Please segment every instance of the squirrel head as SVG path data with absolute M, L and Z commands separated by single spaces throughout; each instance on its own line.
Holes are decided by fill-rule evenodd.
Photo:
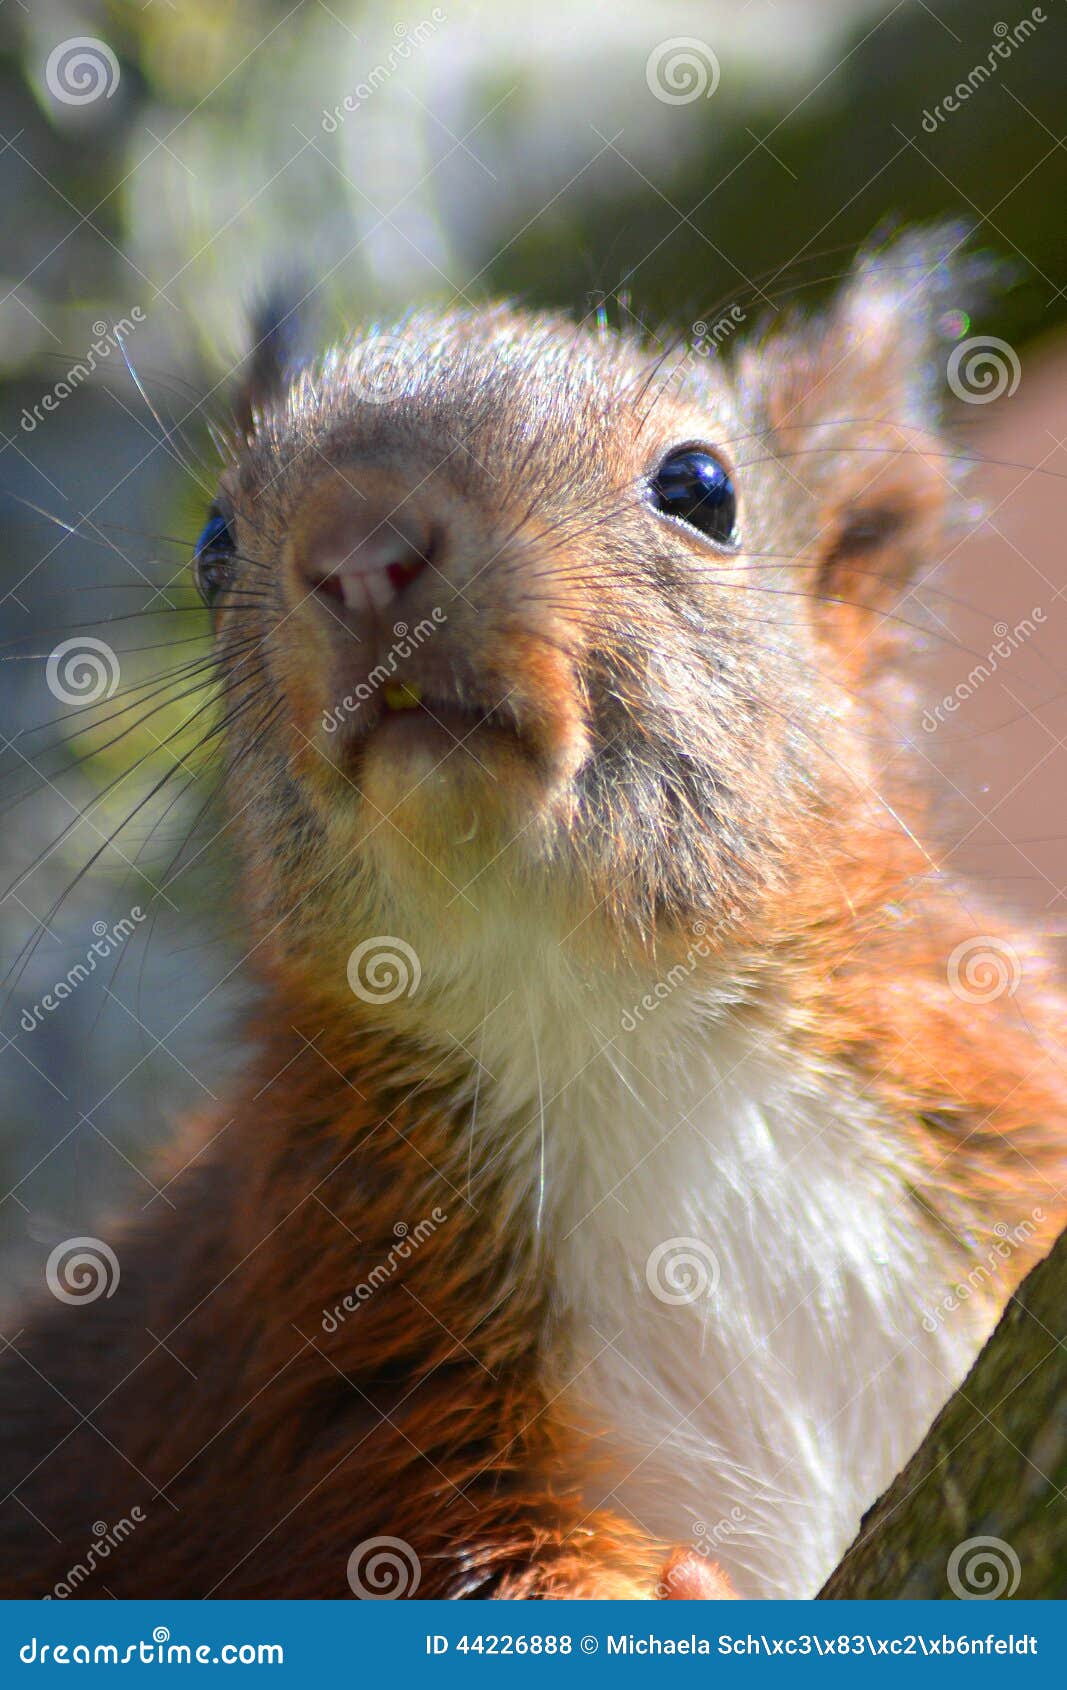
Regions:
M 853 857 L 877 807 L 871 796 L 900 730 L 909 636 L 896 610 L 911 584 L 939 560 L 959 496 L 940 425 L 939 321 L 967 279 L 956 231 L 938 231 L 863 254 L 825 315 L 774 321 L 748 336 L 738 308 L 682 348 L 512 308 L 415 313 L 299 365 L 275 323 L 262 330 L 240 401 L 238 438 L 196 559 L 228 691 L 228 788 L 258 925 L 294 962 L 377 931 L 403 935 L 428 922 L 442 935 L 508 910 L 596 942 L 646 944 L 699 922 L 721 938 L 802 903 L 820 917 L 812 885 L 835 882 L 834 851 Z

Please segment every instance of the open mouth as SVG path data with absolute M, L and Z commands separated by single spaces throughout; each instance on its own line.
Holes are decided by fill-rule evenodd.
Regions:
M 469 746 L 473 749 L 492 739 L 509 742 L 513 746 L 528 753 L 534 749 L 521 730 L 515 714 L 505 699 L 494 705 L 480 701 L 467 703 L 431 694 L 404 682 L 383 689 L 381 712 L 372 731 L 378 734 L 411 738 L 427 743 L 441 741 L 449 747 Z
M 372 744 L 395 751 L 423 749 L 441 758 L 460 747 L 476 758 L 493 748 L 493 741 L 500 748 L 509 747 L 537 759 L 540 750 L 506 696 L 493 704 L 487 699 L 463 699 L 431 691 L 417 682 L 393 681 L 383 686 L 371 704 L 338 725 L 343 731 L 333 740 L 337 749 L 344 748 L 345 759 L 361 759 Z
M 481 730 L 505 733 L 516 739 L 522 738 L 519 722 L 507 699 L 491 706 L 480 701 L 469 704 L 427 693 L 420 685 L 405 682 L 392 684 L 383 688 L 381 721 L 400 719 L 401 725 L 409 721 L 415 724 L 426 718 L 461 738 Z

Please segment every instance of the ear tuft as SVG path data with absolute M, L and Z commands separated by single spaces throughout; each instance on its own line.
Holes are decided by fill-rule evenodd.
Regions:
M 797 426 L 832 429 L 839 422 L 860 418 L 895 424 L 903 428 L 940 428 L 949 355 L 969 319 L 1008 278 L 1009 268 L 984 254 L 967 251 L 968 226 L 957 223 L 914 231 L 863 250 L 830 308 L 821 317 L 770 336 L 770 347 L 780 349 L 780 376 L 768 394 L 772 425 L 781 432 Z
M 854 647 L 858 630 L 867 644 L 865 613 L 887 609 L 917 576 L 939 560 L 949 528 L 961 509 L 962 466 L 943 430 L 943 412 L 951 350 L 1004 268 L 965 249 L 968 229 L 959 224 L 911 233 L 863 252 L 827 314 L 770 337 L 764 359 L 768 420 L 786 466 L 815 500 L 816 528 L 807 556 L 821 602 L 839 605 L 832 619 Z
M 236 424 L 242 435 L 248 439 L 255 430 L 257 419 L 283 399 L 294 379 L 310 359 L 307 303 L 308 287 L 294 282 L 287 285 L 276 284 L 255 303 L 249 313 L 251 347 L 243 365 L 234 401 Z
M 922 429 L 940 425 L 949 352 L 973 313 L 983 308 L 994 291 L 1009 279 L 1010 268 L 986 254 L 966 250 L 971 227 L 963 223 L 950 223 L 908 233 L 865 249 L 857 258 L 850 277 L 826 321 L 825 334 L 831 346 L 845 361 L 842 378 L 851 363 L 854 384 L 877 384 L 876 397 L 893 404 L 894 414 L 886 419 Z

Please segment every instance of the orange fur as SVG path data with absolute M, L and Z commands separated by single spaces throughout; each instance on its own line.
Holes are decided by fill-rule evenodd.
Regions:
M 76 1589 L 80 1596 L 348 1596 L 347 1556 L 370 1539 L 400 1537 L 418 1557 L 422 1597 L 731 1597 L 719 1568 L 609 1508 L 590 1508 L 572 1474 L 597 1472 L 600 1428 L 579 1432 L 551 1391 L 545 1361 L 560 1343 L 556 1262 L 503 1145 L 484 1155 L 474 1205 L 469 1180 L 473 1072 L 463 970 L 490 945 L 506 964 L 522 917 L 537 912 L 593 980 L 656 979 L 688 954 L 695 919 L 712 935 L 691 984 L 710 993 L 735 962 L 751 987 L 735 1014 L 766 1023 L 782 1056 L 825 1076 L 848 1075 L 909 1167 L 915 1240 L 945 1234 L 961 1271 L 1003 1224 L 1038 1216 L 998 1286 L 1000 1300 L 1064 1222 L 1066 1088 L 1056 1049 L 1064 1014 L 1029 937 L 968 911 L 914 839 L 927 830 L 916 784 L 896 757 L 903 636 L 886 611 L 949 517 L 954 493 L 936 467 L 936 426 L 912 379 L 924 356 L 910 294 L 868 260 L 833 317 L 753 344 L 729 381 L 703 372 L 669 392 L 639 344 L 501 311 L 409 323 L 426 381 L 394 412 L 360 399 L 361 351 L 256 403 L 223 492 L 263 603 L 260 668 L 282 710 L 248 717 L 232 732 L 226 796 L 241 826 L 245 907 L 264 991 L 243 1083 L 218 1115 L 192 1125 L 172 1157 L 171 1211 L 112 1238 L 122 1260 L 122 1296 L 75 1309 L 39 1306 L 3 1363 L 4 1595 L 41 1595 L 63 1577 L 94 1522 L 145 1510 L 135 1538 Z M 325 737 L 319 721 L 372 656 L 354 654 L 307 588 L 306 555 L 337 546 L 349 494 L 318 477 L 358 478 L 364 451 L 366 486 L 446 525 L 447 626 L 402 671 L 470 724 L 438 761 L 375 701 L 359 732 Z M 779 567 L 780 597 L 753 600 L 742 555 L 717 555 L 650 512 L 639 490 L 668 444 L 709 437 L 742 487 L 747 554 Z M 397 915 L 432 937 L 424 991 L 378 1010 L 354 999 L 345 975 L 353 943 Z M 1022 988 L 978 1004 L 952 988 L 949 959 L 976 931 L 1010 945 L 1022 961 Z M 237 700 L 250 685 L 222 602 L 219 656 Z M 444 589 L 426 573 L 404 596 L 405 623 L 427 613 Z M 375 1291 L 347 1311 L 342 1300 L 376 1272 Z M 493 913 L 471 914 L 473 886 Z M 453 462 L 456 429 L 471 450 Z

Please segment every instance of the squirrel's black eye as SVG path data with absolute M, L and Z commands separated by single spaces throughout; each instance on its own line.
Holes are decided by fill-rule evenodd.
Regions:
M 718 544 L 733 546 L 736 542 L 736 497 L 731 477 L 721 461 L 709 453 L 697 448 L 684 448 L 668 453 L 650 481 L 651 500 L 656 510 L 684 521 Z
M 194 554 L 194 568 L 196 584 L 204 603 L 209 607 L 214 605 L 229 581 L 235 547 L 233 536 L 226 518 L 216 510 L 211 513 L 196 543 Z

